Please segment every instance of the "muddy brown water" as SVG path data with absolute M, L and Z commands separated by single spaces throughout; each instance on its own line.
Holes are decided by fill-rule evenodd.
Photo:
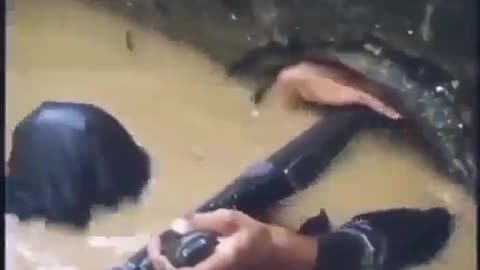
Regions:
M 18 269 L 103 269 L 122 262 L 127 256 L 146 243 L 151 235 L 166 227 L 173 218 L 195 207 L 221 188 L 252 162 L 265 157 L 315 121 L 315 116 L 287 110 L 278 105 L 274 98 L 256 113 L 248 97 L 246 86 L 225 77 L 221 68 L 199 53 L 185 46 L 167 40 L 157 33 L 142 29 L 122 19 L 91 9 L 71 0 L 16 0 L 9 14 L 7 30 L 7 154 L 10 146 L 10 135 L 15 124 L 42 101 L 53 100 L 88 102 L 98 104 L 119 118 L 131 132 L 139 143 L 146 147 L 153 157 L 154 175 L 149 189 L 139 205 L 126 205 L 117 214 L 103 215 L 99 209 L 89 231 L 80 233 L 57 227 L 46 228 L 40 220 L 21 225 L 16 249 Z M 418 268 L 433 270 L 460 269 L 465 270 L 476 269 L 476 253 L 475 207 L 461 189 L 448 183 L 443 177 L 436 173 L 417 150 L 384 134 L 367 133 L 356 137 L 342 156 L 322 178 L 322 182 L 285 202 L 275 215 L 275 222 L 294 228 L 307 217 L 317 213 L 320 207 L 326 208 L 334 223 L 338 224 L 360 212 L 392 207 L 421 207 L 446 206 L 458 216 L 457 228 L 448 248 L 432 264 Z M 130 33 L 130 51 L 125 42 L 126 31 Z

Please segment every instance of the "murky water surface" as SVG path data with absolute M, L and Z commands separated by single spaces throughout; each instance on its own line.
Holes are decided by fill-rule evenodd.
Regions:
M 71 0 L 15 0 L 8 18 L 7 97 L 7 152 L 10 145 L 10 135 L 15 124 L 41 102 L 48 100 L 78 101 L 98 104 L 119 118 L 133 134 L 137 140 L 149 150 L 154 160 L 154 177 L 149 191 L 140 205 L 126 205 L 118 214 L 108 215 L 98 214 L 89 231 L 83 234 L 68 231 L 63 228 L 47 228 L 40 222 L 32 222 L 21 226 L 17 254 L 19 269 L 102 269 L 121 262 L 132 252 L 146 243 L 150 235 L 166 227 L 171 219 L 193 208 L 220 189 L 252 162 L 268 155 L 311 124 L 314 116 L 288 111 L 272 102 L 255 114 L 244 86 L 224 76 L 221 68 L 213 64 L 205 57 L 186 47 L 170 42 L 160 35 L 138 27 L 122 19 L 91 9 Z M 326 208 L 335 223 L 341 223 L 356 213 L 383 208 L 408 206 L 413 207 L 447 206 L 458 215 L 458 226 L 450 245 L 437 260 L 421 269 L 441 270 L 446 269 L 475 270 L 475 208 L 459 188 L 445 182 L 414 149 L 381 134 L 365 134 L 356 138 L 342 157 L 323 178 L 322 182 L 287 202 L 276 214 L 275 221 L 289 227 L 296 227 L 307 217 L 317 213 L 320 207 Z M 127 48 L 125 40 L 126 31 L 130 31 L 133 52 Z

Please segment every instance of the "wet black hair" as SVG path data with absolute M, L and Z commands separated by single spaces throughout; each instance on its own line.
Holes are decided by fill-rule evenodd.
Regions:
M 12 146 L 8 162 L 9 174 L 6 179 L 6 212 L 14 214 L 22 221 L 38 217 L 43 218 L 49 223 L 72 225 L 77 228 L 84 229 L 88 226 L 91 216 L 91 209 L 95 206 L 105 206 L 114 211 L 124 199 L 136 201 L 140 197 L 150 178 L 150 158 L 147 152 L 134 141 L 132 137 L 117 119 L 98 107 L 90 104 L 63 102 L 44 102 L 17 125 L 13 131 Z

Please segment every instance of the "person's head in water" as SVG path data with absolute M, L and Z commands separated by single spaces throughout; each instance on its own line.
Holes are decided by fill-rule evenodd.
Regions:
M 7 178 L 7 213 L 16 214 L 21 221 L 37 217 L 46 219 L 47 222 L 73 225 L 79 228 L 86 228 L 91 217 L 91 208 L 96 205 L 102 205 L 115 209 L 122 200 L 127 199 L 135 200 L 139 198 L 150 177 L 150 158 L 143 148 L 137 145 L 131 136 L 118 120 L 98 107 L 88 104 L 56 102 L 44 102 L 16 126 L 13 133 L 12 148 L 8 162 L 9 174 Z

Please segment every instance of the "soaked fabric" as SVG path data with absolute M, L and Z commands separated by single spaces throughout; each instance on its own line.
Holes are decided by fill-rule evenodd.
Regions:
M 353 220 L 341 226 L 338 231 L 343 232 L 349 233 L 360 239 L 364 243 L 365 247 L 365 255 L 361 263 L 364 269 L 376 269 L 381 267 L 384 261 L 386 254 L 387 250 L 386 241 L 385 237 L 372 229 L 371 225 L 367 221 L 361 220 Z

